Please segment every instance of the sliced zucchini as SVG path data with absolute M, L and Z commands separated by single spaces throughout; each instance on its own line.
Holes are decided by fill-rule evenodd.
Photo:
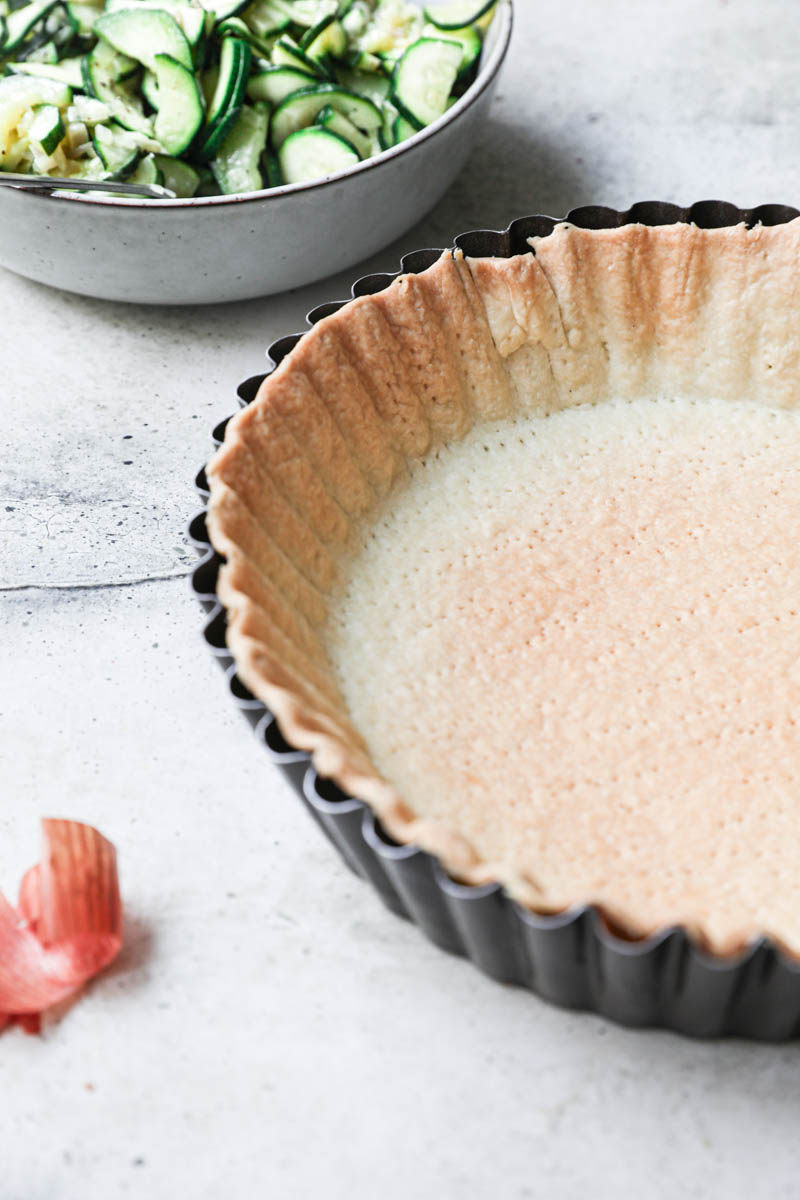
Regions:
M 291 67 L 271 67 L 263 71 L 256 72 L 250 76 L 247 86 L 248 97 L 253 100 L 267 101 L 274 106 L 280 104 L 286 97 L 299 90 L 315 86 L 317 80 L 309 74 Z
M 358 72 L 350 68 L 337 65 L 336 70 L 336 76 L 339 83 L 347 90 L 364 96 L 380 107 L 389 96 L 391 88 L 391 82 L 386 76 L 374 74 Z
M 393 76 L 391 95 L 392 101 L 404 117 L 418 129 L 430 124 L 444 113 L 461 64 L 462 52 L 460 44 L 446 40 L 422 38 L 412 44 L 404 53 L 398 63 Z
M 408 139 L 416 134 L 419 130 L 401 114 L 398 114 L 393 124 L 392 130 L 393 140 L 393 144 L 396 145 Z
M 36 0 L 9 13 L 5 18 L 6 36 L 2 46 L 3 55 L 11 54 L 24 40 L 33 29 L 37 25 L 44 20 L 55 6 L 56 0 Z
M 380 55 L 357 50 L 344 56 L 344 61 L 353 70 L 380 75 L 384 73 L 384 65 L 388 55 Z M 394 61 L 390 64 L 393 68 Z
M 312 124 L 322 109 L 329 105 L 345 115 L 357 128 L 367 133 L 377 133 L 382 123 L 381 113 L 377 106 L 363 96 L 359 96 L 333 84 L 321 84 L 316 87 L 296 92 L 285 99 L 273 112 L 271 137 L 273 145 L 278 151 L 282 144 L 291 134 Z
M 318 113 L 315 124 L 343 138 L 356 150 L 361 159 L 370 157 L 373 152 L 373 139 L 363 133 L 345 116 L 329 104 Z
M 272 61 L 274 66 L 285 66 L 300 70 L 318 77 L 324 76 L 325 72 L 319 63 L 307 56 L 291 38 L 282 35 L 272 49 Z
M 221 191 L 210 169 L 206 167 L 199 168 L 200 182 L 196 194 L 198 197 L 202 197 L 216 195 L 220 195 Z
M 125 11 L 139 13 L 145 10 L 163 12 L 172 17 L 185 36 L 191 49 L 193 62 L 198 63 L 202 61 L 205 38 L 207 14 L 204 9 L 197 7 L 190 3 L 173 0 L 106 0 L 106 13 Z
M 25 59 L 32 62 L 50 65 L 58 64 L 59 59 L 59 54 L 54 40 L 48 40 L 25 55 Z
M 204 9 L 211 14 L 217 22 L 238 14 L 247 7 L 248 0 L 200 0 Z
M 125 128 L 152 136 L 152 121 L 145 114 L 138 98 L 120 78 L 125 75 L 131 59 L 115 50 L 109 43 L 99 39 L 93 50 L 81 61 L 86 92 L 106 104 L 117 122 Z
M 130 182 L 145 184 L 149 184 L 164 185 L 164 179 L 163 174 L 156 162 L 154 154 L 148 154 L 140 160 L 136 168 L 129 177 Z
M 423 11 L 425 19 L 440 29 L 449 30 L 462 29 L 466 26 L 475 24 L 494 14 L 492 12 L 496 5 L 496 0 L 449 0 L 444 4 L 425 6 Z
M 262 172 L 265 178 L 267 188 L 272 188 L 282 186 L 283 180 L 278 157 L 268 144 L 262 156 Z
M 299 45 L 302 52 L 313 61 L 318 62 L 330 56 L 337 58 L 341 57 L 347 50 L 347 38 L 344 30 L 334 13 L 325 17 L 315 25 L 309 29 L 301 39 Z
M 247 42 L 255 52 L 263 58 L 268 59 L 272 50 L 271 44 L 252 32 L 248 25 L 239 17 L 232 17 L 225 20 L 216 26 L 215 33 L 218 37 L 235 37 Z
M 378 137 L 380 149 L 386 151 L 395 145 L 394 128 L 394 123 L 399 115 L 392 105 L 388 101 L 383 104 L 382 111 L 382 123 L 381 128 L 378 132 Z
M 34 110 L 34 116 L 28 131 L 30 141 L 39 144 L 46 155 L 51 155 L 63 139 L 66 132 L 60 110 L 55 105 L 39 105 Z
M 193 50 L 202 45 L 205 37 L 206 23 L 206 13 L 201 9 L 186 5 L 182 5 L 175 8 L 171 13 L 181 29 Z
M 234 38 L 225 38 L 222 43 L 218 79 L 207 113 L 205 127 L 201 130 L 196 150 L 197 159 L 207 161 L 214 157 L 238 118 L 245 94 L 251 59 L 251 51 L 247 42 Z
M 208 68 L 200 74 L 200 85 L 204 100 L 206 109 L 208 111 L 216 89 L 219 76 L 219 65 Z
M 338 14 L 348 35 L 352 38 L 356 38 L 363 34 L 367 26 L 368 21 L 371 15 L 367 0 L 340 0 Z
M 103 10 L 90 3 L 83 3 L 76 0 L 68 0 L 64 7 L 68 21 L 74 32 L 80 36 L 85 37 L 93 35 L 95 23 L 103 14 Z
M 99 38 L 90 55 L 86 56 L 89 60 L 88 64 L 89 78 L 84 75 L 84 81 L 93 89 L 92 76 L 96 73 L 98 87 L 103 88 L 110 84 L 116 84 L 132 78 L 141 67 L 137 60 L 120 53 L 108 43 Z M 91 94 L 97 95 L 92 89 Z
M 265 149 L 269 126 L 269 109 L 263 104 L 243 107 L 234 125 L 221 145 L 210 166 L 223 194 L 229 194 L 261 190 L 264 185 L 258 164 Z
M 72 88 L 79 89 L 83 87 L 83 80 L 80 57 L 62 60 L 55 64 L 48 64 L 37 62 L 12 62 L 7 65 L 7 70 L 14 74 L 25 74 L 50 79 L 67 85 Z
M 177 156 L 189 147 L 203 121 L 203 103 L 193 72 L 167 54 L 156 54 L 155 59 L 155 72 L 158 94 L 158 110 L 155 118 L 154 129 L 155 136 L 169 156 Z
M 161 172 L 163 179 L 163 185 L 172 191 L 176 197 L 181 199 L 194 197 L 201 182 L 201 174 L 189 164 L 170 156 L 155 154 L 154 159 L 156 166 Z
M 141 157 L 141 151 L 131 144 L 130 138 L 120 126 L 97 124 L 92 131 L 92 141 L 95 151 L 112 178 L 124 179 L 134 171 Z
M 255 3 L 249 3 L 240 14 L 242 18 L 252 31 L 262 38 L 272 36 L 282 32 L 290 26 L 290 19 L 269 0 L 255 0 Z M 225 15 L 236 15 L 231 12 Z
M 347 141 L 335 134 L 316 126 L 298 130 L 289 135 L 281 145 L 278 155 L 282 176 L 286 183 L 298 183 L 318 179 L 338 173 L 358 164 L 360 160 L 357 151 Z
M 42 104 L 52 105 L 64 111 L 72 101 L 72 90 L 67 86 L 52 80 L 26 75 L 11 75 L 0 79 L 0 168 L 11 143 L 14 139 L 13 135 L 20 120 L 28 110 Z
M 222 43 L 217 81 L 212 98 L 208 106 L 206 122 L 210 127 L 215 124 L 228 113 L 231 108 L 242 104 L 251 55 L 249 45 L 241 39 L 227 38 Z
M 483 42 L 475 26 L 470 26 L 460 29 L 448 31 L 441 31 L 432 25 L 427 25 L 423 30 L 423 37 L 440 38 L 444 40 L 452 40 L 462 47 L 462 59 L 458 72 L 457 79 L 463 79 L 473 68 L 480 58 Z
M 143 98 L 154 111 L 158 109 L 159 105 L 158 98 L 158 84 L 156 75 L 145 68 L 143 71 L 140 88 Z
M 337 10 L 337 0 L 271 0 L 272 7 L 283 13 L 291 23 L 307 28 L 312 27 L 320 20 L 320 16 Z
M 163 10 L 137 8 L 105 13 L 95 24 L 95 31 L 121 53 L 137 60 L 155 73 L 155 55 L 166 53 L 188 69 L 192 69 L 192 54 L 187 38 L 173 17 Z

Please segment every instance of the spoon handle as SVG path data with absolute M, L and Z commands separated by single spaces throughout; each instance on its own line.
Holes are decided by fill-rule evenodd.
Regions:
M 71 178 L 61 178 L 4 172 L 0 169 L 0 186 L 9 186 L 38 191 L 71 190 L 82 192 L 100 191 L 159 199 L 172 199 L 176 196 L 170 189 L 154 184 L 142 184 L 108 181 L 93 181 Z

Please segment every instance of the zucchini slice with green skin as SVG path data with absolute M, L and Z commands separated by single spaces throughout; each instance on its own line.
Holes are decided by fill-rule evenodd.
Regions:
M 311 127 L 296 131 L 287 137 L 281 146 L 278 154 L 282 175 L 287 184 L 305 182 L 336 174 L 358 164 L 360 160 L 357 152 L 352 145 L 336 134 L 317 127 Z
M 155 111 L 159 108 L 158 93 L 158 85 L 156 75 L 145 68 L 143 71 L 140 87 L 141 92 L 144 99 L 151 108 Z
M 289 67 L 270 67 L 263 71 L 257 72 L 251 75 L 247 85 L 247 93 L 249 98 L 255 101 L 266 101 L 275 106 L 279 104 L 290 95 L 297 91 L 315 86 L 318 80 L 305 72 Z
M 142 158 L 135 169 L 128 178 L 130 182 L 145 184 L 154 184 L 163 186 L 164 182 L 163 173 L 157 165 L 154 154 L 149 154 Z
M 54 40 L 49 40 L 37 46 L 33 46 L 34 39 L 32 38 L 30 44 L 31 48 L 29 53 L 24 53 L 21 59 L 51 65 L 57 64 L 59 60 L 59 54 Z M 44 30 L 37 35 L 37 39 L 46 35 Z M 25 47 L 20 47 L 21 50 L 25 50 Z
M 462 60 L 458 71 L 457 80 L 465 78 L 475 65 L 480 57 L 483 43 L 480 35 L 474 26 L 470 26 L 460 29 L 448 31 L 441 31 L 431 24 L 423 28 L 423 37 L 438 38 L 445 40 L 452 40 L 462 47 Z
M 51 155 L 63 139 L 66 132 L 65 126 L 59 109 L 53 105 L 42 105 L 34 109 L 34 116 L 28 131 L 28 136 L 31 141 L 39 144 L 46 155 Z
M 226 19 L 217 25 L 215 32 L 216 37 L 235 37 L 247 42 L 258 55 L 267 59 L 271 53 L 271 47 L 269 43 L 254 33 L 239 16 Z
M 98 19 L 103 16 L 103 10 L 91 4 L 79 2 L 75 0 L 68 0 L 64 7 L 67 19 L 74 32 L 80 36 L 87 37 L 93 35 L 95 25 Z
M 222 44 L 217 82 L 208 108 L 206 123 L 210 128 L 226 115 L 230 108 L 242 104 L 251 58 L 250 49 L 247 43 L 241 39 L 227 38 Z
M 447 30 L 462 29 L 466 26 L 473 25 L 489 16 L 496 5 L 496 0 L 449 0 L 449 2 L 433 6 L 425 6 L 423 10 L 426 20 L 440 29 Z
M 397 111 L 388 101 L 383 104 L 382 111 L 382 125 L 378 135 L 379 143 L 381 150 L 387 150 L 391 148 L 395 145 L 394 124 L 398 117 Z
M 312 27 L 320 20 L 320 0 L 270 0 L 272 7 L 284 14 L 291 23 L 307 28 Z M 329 10 L 336 10 L 334 0 L 329 0 L 328 6 Z
M 316 77 L 324 77 L 326 73 L 320 63 L 310 58 L 288 37 L 280 37 L 272 51 L 272 61 L 274 65 L 291 67 L 311 74 Z
M 286 98 L 273 112 L 271 140 L 275 149 L 279 150 L 285 140 L 295 132 L 312 124 L 322 109 L 329 105 L 345 115 L 356 127 L 364 132 L 377 134 L 382 124 L 382 115 L 376 105 L 366 98 L 347 91 L 333 84 L 321 84 L 316 87 L 299 91 Z
M 201 179 L 200 173 L 189 164 L 170 156 L 155 154 L 154 159 L 155 165 L 161 172 L 163 179 L 163 185 L 175 193 L 176 198 L 185 199 L 193 197 L 200 185 Z
M 417 129 L 423 128 L 437 119 L 446 111 L 449 98 L 461 65 L 462 51 L 459 43 L 442 39 L 421 38 L 408 47 L 396 66 L 392 82 L 391 99 L 401 114 Z
M 193 51 L 201 47 L 204 41 L 206 26 L 206 15 L 203 10 L 187 5 L 183 5 L 176 8 L 172 14 L 182 31 Z
M 218 149 L 231 130 L 239 115 L 245 95 L 251 60 L 251 51 L 248 43 L 236 38 L 223 38 L 217 84 L 208 109 L 205 126 L 200 132 L 195 154 L 199 161 L 204 162 L 215 157 Z
M 198 170 L 200 177 L 200 182 L 196 194 L 197 197 L 216 196 L 221 194 L 219 187 L 209 167 L 201 166 Z
M 121 53 L 136 59 L 155 73 L 155 55 L 167 54 L 191 71 L 192 66 L 192 54 L 187 38 L 173 17 L 163 10 L 149 9 L 125 9 L 106 13 L 95 22 L 95 31 Z
M 363 133 L 345 116 L 329 105 L 319 112 L 315 121 L 316 125 L 338 135 L 348 142 L 358 152 L 360 160 L 370 157 L 373 151 L 373 139 Z
M 141 69 L 137 60 L 120 53 L 112 46 L 101 39 L 97 43 L 89 55 L 85 56 L 84 62 L 88 59 L 89 78 L 84 74 L 84 82 L 100 100 L 104 98 L 93 91 L 92 77 L 96 72 L 98 87 L 103 88 L 107 85 L 120 83 L 131 78 Z
M 98 124 L 92 131 L 92 141 L 95 151 L 112 178 L 123 179 L 129 176 L 135 169 L 141 157 L 141 153 L 138 149 L 127 144 L 124 138 L 119 136 L 120 126 Z
M 347 51 L 347 37 L 335 14 L 331 14 L 325 17 L 315 25 L 309 29 L 301 39 L 299 44 L 300 48 L 308 57 L 317 62 L 329 56 L 340 58 Z
M 119 81 L 119 77 L 126 69 L 127 57 L 118 53 L 112 46 L 101 39 L 90 53 L 81 60 L 85 91 L 107 105 L 116 121 L 125 128 L 152 136 L 152 121 L 146 116 L 137 97 Z
M 239 10 L 238 14 L 228 13 L 224 15 L 240 15 L 247 25 L 260 37 L 266 37 L 281 33 L 288 28 L 291 23 L 289 18 L 283 13 L 269 0 L 256 0 L 243 7 L 244 11 Z M 218 13 L 218 19 L 223 19 Z
M 164 12 L 173 17 L 192 48 L 205 37 L 206 13 L 204 9 L 173 0 L 111 0 L 106 0 L 105 13 L 124 11 L 141 12 L 150 10 Z
M 398 114 L 394 121 L 392 129 L 393 144 L 396 145 L 408 139 L 420 131 L 406 119 L 402 114 Z
M 223 194 L 241 193 L 262 190 L 263 184 L 259 164 L 266 145 L 269 127 L 269 111 L 265 103 L 243 107 L 235 123 L 220 147 L 215 158 L 211 163 L 211 168 Z
M 27 110 L 38 105 L 53 105 L 62 110 L 68 107 L 73 98 L 72 90 L 67 86 L 52 80 L 25 75 L 10 75 L 0 79 L 0 170 L 7 151 L 7 147 L 12 133 Z
M 78 90 L 83 88 L 84 83 L 80 58 L 71 58 L 52 65 L 38 62 L 12 62 L 7 64 L 7 70 L 13 74 L 23 74 L 50 79 Z
M 206 109 L 208 113 L 216 89 L 219 77 L 219 65 L 211 67 L 200 73 L 199 81 Z
M 169 156 L 178 156 L 186 150 L 193 140 L 203 120 L 203 105 L 198 86 L 192 71 L 167 54 L 156 54 L 155 59 L 155 71 L 158 93 L 158 109 L 154 125 L 155 136 Z
M 336 65 L 336 77 L 339 83 L 348 91 L 364 96 L 380 107 L 388 99 L 391 89 L 391 82 L 386 76 L 377 74 L 359 72 L 346 67 Z
M 385 61 L 388 56 L 374 54 L 362 51 L 356 51 L 342 56 L 343 60 L 351 69 L 369 74 L 382 75 L 385 71 Z M 394 61 L 392 60 L 390 65 L 393 70 Z
M 247 7 L 250 0 L 201 0 L 201 4 L 206 11 L 214 16 L 216 23 L 230 17 L 238 15 Z
M 56 0 L 35 0 L 35 2 L 28 4 L 9 13 L 5 18 L 6 36 L 2 46 L 2 52 L 4 56 L 13 52 L 24 40 L 34 27 L 46 18 L 55 6 Z
M 202 63 L 204 56 L 206 29 L 208 14 L 203 9 L 178 0 L 118 0 L 106 0 L 105 13 L 124 11 L 142 12 L 146 10 L 164 12 L 173 18 L 185 37 L 191 49 L 192 59 L 195 66 Z
M 284 181 L 282 175 L 278 158 L 276 154 L 268 144 L 262 157 L 262 172 L 265 178 L 267 188 L 273 188 L 282 186 Z

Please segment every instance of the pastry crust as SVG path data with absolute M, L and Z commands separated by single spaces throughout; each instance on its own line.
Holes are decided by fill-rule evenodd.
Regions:
M 393 836 L 437 854 L 451 874 L 472 885 L 497 879 L 520 902 L 542 912 L 556 907 L 534 878 L 512 861 L 486 863 L 456 827 L 415 814 L 412 796 L 402 797 L 379 773 L 350 717 L 330 664 L 324 637 L 331 599 L 342 586 L 349 554 L 378 508 L 418 460 L 464 438 L 477 426 L 604 401 L 679 396 L 691 400 L 749 401 L 789 409 L 800 399 L 800 324 L 797 289 L 800 218 L 783 226 L 705 230 L 689 225 L 586 231 L 564 224 L 531 244 L 533 253 L 512 258 L 471 260 L 447 251 L 427 272 L 399 278 L 384 292 L 356 300 L 312 329 L 262 386 L 254 402 L 229 422 L 224 444 L 210 465 L 209 534 L 224 559 L 217 590 L 228 615 L 228 643 L 242 681 L 273 711 L 288 742 L 311 753 L 317 771 L 372 806 Z M 716 931 L 700 916 L 692 931 L 714 950 L 731 953 L 760 931 Z M 634 913 L 614 913 L 615 923 L 638 936 L 648 933 Z M 800 957 L 800 946 L 777 928 L 766 930 Z M 592 902 L 593 896 L 574 895 L 572 903 Z

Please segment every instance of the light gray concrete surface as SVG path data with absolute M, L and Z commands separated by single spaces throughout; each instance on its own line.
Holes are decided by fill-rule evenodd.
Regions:
M 96 823 L 118 846 L 128 921 L 127 944 L 117 964 L 34 1040 L 13 1029 L 0 1037 L 0 1200 L 114 1200 L 117 1196 L 222 1198 L 501 1198 L 798 1196 L 799 1048 L 692 1043 L 665 1033 L 628 1033 L 591 1016 L 567 1014 L 485 980 L 467 964 L 437 952 L 348 874 L 253 743 L 199 637 L 200 617 L 184 579 L 193 559 L 181 531 L 196 507 L 191 484 L 215 422 L 232 410 L 235 383 L 260 368 L 268 341 L 301 326 L 307 308 L 345 293 L 354 273 L 281 298 L 202 311 L 131 308 L 70 297 L 1 273 L 3 454 L 0 460 L 0 641 L 0 884 L 12 896 L 23 870 L 38 857 L 38 816 L 59 813 Z M 644 198 L 799 202 L 800 26 L 792 0 L 675 0 L 669 5 L 571 0 L 548 6 L 518 0 L 516 38 L 491 123 L 471 162 L 435 214 L 361 270 L 392 268 L 401 252 L 535 211 L 560 214 L 584 202 L 625 205 Z

